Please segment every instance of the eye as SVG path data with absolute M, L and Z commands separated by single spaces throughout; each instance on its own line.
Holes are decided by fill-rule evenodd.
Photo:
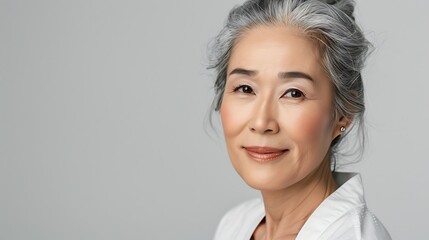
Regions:
M 235 92 L 239 92 L 247 94 L 253 94 L 254 92 L 252 88 L 250 86 L 246 85 L 241 85 L 236 87 L 235 87 L 233 91 Z
M 285 92 L 285 94 L 281 97 L 294 98 L 298 99 L 299 98 L 303 98 L 305 96 L 303 92 L 297 89 L 290 89 Z

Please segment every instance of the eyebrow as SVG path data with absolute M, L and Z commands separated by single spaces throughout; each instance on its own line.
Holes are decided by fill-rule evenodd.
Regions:
M 280 79 L 297 78 L 301 78 L 306 79 L 312 81 L 314 81 L 312 77 L 309 75 L 305 73 L 297 71 L 294 71 L 290 72 L 280 72 L 279 71 L 278 76 Z M 229 75 L 229 76 L 233 74 L 240 74 L 248 76 L 254 76 L 258 74 L 258 71 L 245 69 L 241 68 L 236 68 L 230 72 Z
M 230 72 L 229 75 L 229 76 L 233 74 L 240 74 L 248 76 L 253 76 L 257 75 L 258 72 L 253 70 L 249 70 L 241 68 L 236 68 Z
M 306 79 L 312 81 L 314 81 L 312 77 L 305 73 L 296 71 L 292 71 L 294 72 L 279 72 L 278 77 L 282 79 L 291 78 L 301 78 Z

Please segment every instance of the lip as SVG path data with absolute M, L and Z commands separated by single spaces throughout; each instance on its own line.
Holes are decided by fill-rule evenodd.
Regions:
M 246 147 L 243 147 L 249 157 L 250 157 L 254 160 L 261 163 L 269 162 L 280 158 L 284 156 L 289 150 L 290 149 L 281 149 L 272 147 L 264 146 L 250 146 Z

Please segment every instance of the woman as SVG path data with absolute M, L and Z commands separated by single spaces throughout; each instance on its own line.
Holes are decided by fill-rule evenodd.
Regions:
M 262 198 L 246 202 L 229 211 L 220 222 L 215 236 L 215 240 L 268 239 L 298 239 L 302 240 L 317 239 L 391 239 L 384 227 L 368 209 L 365 204 L 360 176 L 355 173 L 335 173 L 335 154 L 337 148 L 354 125 L 361 132 L 364 107 L 363 85 L 360 73 L 370 45 L 355 22 L 353 16 L 354 4 L 352 0 L 333 1 L 309 0 L 249 0 L 231 11 L 224 27 L 214 41 L 212 65 L 217 75 L 215 85 L 216 95 L 214 107 L 220 114 L 228 151 L 232 164 L 238 173 L 248 185 L 261 191 Z

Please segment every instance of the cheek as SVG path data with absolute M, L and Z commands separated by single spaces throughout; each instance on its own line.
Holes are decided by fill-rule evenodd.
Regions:
M 240 175 L 241 171 L 241 165 L 239 162 L 239 155 L 238 155 L 236 143 L 242 129 L 245 121 L 244 117 L 244 112 L 241 106 L 235 105 L 233 101 L 228 101 L 228 99 L 224 98 L 220 109 L 220 113 L 223 131 L 226 145 L 227 149 L 231 162 L 233 166 Z
M 220 110 L 220 113 L 222 125 L 225 137 L 226 137 L 226 141 L 229 141 L 231 137 L 235 136 L 239 133 L 242 128 L 243 124 L 245 121 L 245 112 L 243 108 L 236 104 L 232 103 L 226 96 L 223 100 Z
M 330 116 L 328 111 L 321 111 L 316 109 L 304 109 L 301 111 L 295 112 L 295 116 L 287 127 L 291 136 L 289 136 L 298 143 L 319 143 L 322 141 L 327 140 L 331 136 L 330 131 Z
M 235 120 L 234 119 L 235 115 L 234 117 L 233 111 L 226 101 L 224 100 L 222 103 L 220 110 L 220 113 L 222 126 L 225 136 L 227 136 L 231 135 L 231 132 L 233 132 L 233 128 Z

